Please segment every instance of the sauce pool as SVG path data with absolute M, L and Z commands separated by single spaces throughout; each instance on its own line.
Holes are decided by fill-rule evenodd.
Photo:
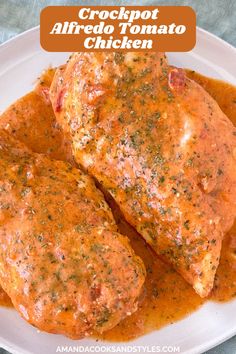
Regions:
M 224 238 L 220 264 L 216 276 L 215 285 L 210 297 L 206 300 L 201 299 L 189 285 L 169 266 L 161 262 L 141 237 L 130 225 L 126 223 L 118 207 L 110 197 L 105 196 L 112 209 L 120 231 L 128 236 L 135 251 L 144 261 L 147 271 L 147 276 L 138 311 L 124 320 L 113 329 L 96 338 L 112 341 L 127 341 L 172 323 L 190 314 L 207 300 L 219 301 L 228 301 L 236 297 L 236 223 Z M 41 77 L 35 90 L 20 99 L 5 111 L 0 118 L 0 128 L 4 128 L 34 151 L 47 154 L 53 158 L 73 162 L 70 144 L 64 137 L 56 122 L 48 97 L 48 89 L 54 74 L 54 69 L 49 69 Z M 235 125 L 236 123 L 236 87 L 221 81 L 205 77 L 191 70 L 186 70 L 187 76 L 200 84 L 218 103 L 222 110 Z M 4 291 L 0 289 L 0 304 L 6 306 L 12 306 L 11 301 Z

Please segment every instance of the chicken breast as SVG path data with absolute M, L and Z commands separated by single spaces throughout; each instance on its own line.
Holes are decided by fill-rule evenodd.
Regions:
M 6 132 L 1 129 L 0 134 L 0 284 L 10 297 L 15 307 L 24 319 L 43 331 L 63 334 L 72 338 L 81 338 L 95 332 L 103 332 L 113 327 L 124 318 L 135 311 L 145 276 L 145 271 L 141 259 L 134 254 L 127 238 L 118 233 L 112 214 L 101 193 L 95 186 L 93 180 L 81 171 L 64 162 L 52 160 L 43 155 L 31 153 L 26 147 L 16 141 Z
M 51 87 L 51 99 L 58 122 L 72 140 L 75 159 L 89 171 L 115 199 L 128 222 L 135 227 L 161 258 L 171 264 L 194 288 L 200 296 L 205 297 L 211 291 L 219 261 L 223 234 L 229 229 L 233 222 L 236 209 L 235 146 L 236 132 L 232 124 L 219 108 L 215 101 L 196 83 L 187 78 L 183 70 L 169 66 L 165 55 L 161 53 L 74 53 L 65 67 L 58 69 Z

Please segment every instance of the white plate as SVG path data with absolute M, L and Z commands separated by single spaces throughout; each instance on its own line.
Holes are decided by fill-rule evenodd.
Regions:
M 167 346 L 180 346 L 180 353 L 201 353 L 226 340 L 236 334 L 236 300 L 223 304 L 208 302 L 198 310 L 185 319 L 127 343 L 130 346 L 150 346 L 149 351 L 153 345 L 162 347 Z M 68 57 L 68 53 L 48 53 L 41 49 L 39 43 L 39 28 L 34 28 L 5 43 L 0 48 L 0 111 L 4 110 L 8 105 L 32 89 L 36 79 L 44 69 L 50 65 L 54 66 L 65 62 Z M 11 309 L 0 308 L 0 346 L 4 347 L 14 353 L 52 354 L 56 352 L 58 346 L 87 346 L 125 345 L 125 343 L 96 342 L 91 339 L 73 341 L 61 336 L 40 333 L 21 319 L 17 312 Z M 197 44 L 194 50 L 188 53 L 169 53 L 170 64 L 191 68 L 206 75 L 225 80 L 236 85 L 236 49 L 218 38 L 198 28 L 197 33 Z

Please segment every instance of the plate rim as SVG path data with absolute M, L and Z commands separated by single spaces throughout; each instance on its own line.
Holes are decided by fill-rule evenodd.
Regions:
M 204 344 L 200 344 L 191 349 L 183 352 L 186 354 L 195 353 L 202 353 L 226 341 L 236 335 L 236 329 L 231 329 L 233 330 L 229 330 L 222 335 L 217 337 L 217 340 L 212 339 Z M 39 33 L 40 29 L 40 25 L 33 27 L 22 32 L 4 42 L 0 44 L 0 51 L 5 50 L 15 42 L 21 39 L 30 34 Z M 236 56 L 236 47 L 214 34 L 202 28 L 197 26 L 197 35 L 199 34 L 207 37 L 233 51 Z M 19 346 L 7 340 L 0 335 L 0 345 L 5 349 L 9 351 L 14 354 L 30 354 L 34 352 L 23 349 Z M 41 50 L 46 51 L 40 46 Z M 122 342 L 120 343 L 122 346 Z

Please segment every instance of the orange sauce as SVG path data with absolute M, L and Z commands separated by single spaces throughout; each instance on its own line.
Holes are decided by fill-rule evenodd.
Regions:
M 120 231 L 128 236 L 135 251 L 144 261 L 147 271 L 147 276 L 138 311 L 124 320 L 113 329 L 107 332 L 100 338 L 112 341 L 126 341 L 162 327 L 167 324 L 171 324 L 195 311 L 205 300 L 201 299 L 195 292 L 172 268 L 161 261 L 157 257 L 135 230 L 126 222 L 112 199 L 107 196 L 108 202 L 112 208 Z M 48 88 L 54 73 L 52 68 L 41 77 L 36 89 L 13 104 L 0 118 L 0 126 L 11 131 L 18 139 L 24 142 L 34 151 L 48 154 L 54 158 L 72 161 L 70 145 L 64 138 L 56 123 L 48 97 Z M 215 285 L 211 295 L 208 300 L 221 301 L 227 301 L 236 296 L 236 224 L 225 237 L 222 250 L 220 265 L 217 271 Z M 193 71 L 186 70 L 188 76 L 203 86 L 218 103 L 221 108 L 231 121 L 236 125 L 236 88 L 224 82 L 205 77 Z M 4 292 L 0 289 L 0 305 L 11 306 L 11 301 Z
M 0 305 L 3 306 L 7 307 L 11 307 L 13 306 L 11 301 L 7 294 L 4 291 L 0 286 Z
M 221 109 L 228 117 L 232 121 L 235 126 L 236 124 L 236 87 L 226 82 L 206 77 L 200 74 L 195 71 L 190 70 L 186 70 L 187 76 L 191 79 L 195 81 L 203 87 L 215 100 L 218 104 Z
M 54 73 L 54 69 L 49 69 L 40 79 L 34 91 L 29 93 L 12 104 L 0 117 L 0 128 L 6 129 L 13 136 L 27 145 L 34 152 L 46 154 L 55 159 L 72 161 L 71 145 L 64 137 L 55 119 L 54 113 L 50 102 L 48 93 L 50 84 Z

